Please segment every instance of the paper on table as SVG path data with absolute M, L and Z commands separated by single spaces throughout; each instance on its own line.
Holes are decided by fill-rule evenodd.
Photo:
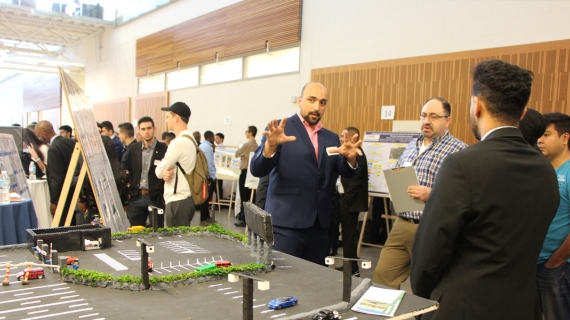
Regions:
M 25 201 L 18 193 L 12 192 L 10 194 L 10 201 L 13 202 L 20 202 Z
M 415 186 L 419 185 L 416 173 L 415 167 L 411 166 L 385 170 L 383 171 L 391 199 L 394 205 L 394 208 L 397 213 L 412 211 L 422 211 L 426 204 L 420 200 L 413 199 L 407 192 L 408 186 Z
M 403 290 L 385 289 L 377 287 L 370 287 L 367 291 L 352 308 L 353 311 L 377 315 L 381 315 L 391 317 L 393 317 L 405 293 Z

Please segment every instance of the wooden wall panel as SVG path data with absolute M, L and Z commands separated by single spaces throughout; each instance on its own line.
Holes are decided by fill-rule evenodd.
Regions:
M 161 92 L 137 95 L 135 101 L 133 111 L 133 116 L 136 121 L 144 116 L 148 116 L 152 118 L 155 124 L 156 129 L 155 133 L 155 137 L 160 140 L 162 133 L 167 130 L 165 121 L 166 119 L 166 112 L 161 110 L 162 107 L 170 106 L 169 96 L 169 92 Z M 138 132 L 138 129 L 134 130 Z
M 300 42 L 302 0 L 246 0 L 228 7 L 212 12 L 143 38 L 137 40 L 136 63 L 136 77 L 146 76 L 147 71 L 152 74 L 175 69 L 179 62 L 181 67 L 215 60 L 215 55 L 218 51 L 218 58 L 233 56 L 264 49 L 267 40 L 271 48 Z
M 131 98 L 125 98 L 102 102 L 92 104 L 93 110 L 94 115 L 97 122 L 110 121 L 113 125 L 115 131 L 118 132 L 118 124 L 126 122 L 130 122 L 131 118 Z
M 426 100 L 434 96 L 440 96 L 451 102 L 452 112 L 452 121 L 449 128 L 452 134 L 469 144 L 476 142 L 471 131 L 469 121 L 469 113 L 471 90 L 471 70 L 479 62 L 492 59 L 500 59 L 520 66 L 534 72 L 534 79 L 531 96 L 528 106 L 542 113 L 557 112 L 570 113 L 568 105 L 569 80 L 570 40 L 550 42 L 435 55 L 325 68 L 312 70 L 312 80 L 322 82 L 329 90 L 330 104 L 323 119 L 326 127 L 331 130 L 340 133 L 344 127 L 355 126 L 363 131 L 392 131 L 392 120 L 380 120 L 380 108 L 385 105 L 396 105 L 395 120 L 417 120 L 422 107 Z
M 167 70 L 172 69 L 173 59 L 173 47 L 174 29 L 172 28 L 167 29 L 137 40 L 136 47 L 136 76 L 142 76 L 147 75 L 147 70 L 149 74 L 156 73 Z
M 23 83 L 23 96 L 24 112 L 28 112 L 59 108 L 61 107 L 61 86 L 59 76 L 47 76 L 38 76 Z

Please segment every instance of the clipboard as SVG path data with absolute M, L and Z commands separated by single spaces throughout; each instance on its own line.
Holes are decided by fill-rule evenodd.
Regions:
M 399 213 L 411 211 L 423 211 L 425 206 L 424 202 L 420 200 L 414 199 L 408 195 L 407 190 L 409 186 L 419 185 L 418 179 L 416 173 L 415 166 L 409 166 L 407 167 L 403 167 L 385 170 L 383 171 L 390 196 L 394 206 L 396 213 Z

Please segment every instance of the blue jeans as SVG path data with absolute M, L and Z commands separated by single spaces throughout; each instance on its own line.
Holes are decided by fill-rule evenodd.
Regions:
M 546 268 L 543 263 L 537 265 L 537 283 L 543 315 L 545 320 L 559 320 L 570 319 L 570 263 L 566 262 L 560 267 L 553 269 Z

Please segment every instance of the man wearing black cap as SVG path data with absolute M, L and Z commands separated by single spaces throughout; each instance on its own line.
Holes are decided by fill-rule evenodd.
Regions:
M 171 142 L 167 151 L 163 159 L 157 166 L 155 171 L 157 178 L 165 180 L 164 191 L 164 197 L 166 205 L 165 212 L 165 227 L 189 226 L 195 212 L 194 204 L 191 197 L 189 185 L 183 173 L 177 166 L 177 162 L 186 173 L 191 173 L 194 169 L 196 162 L 196 143 L 187 127 L 191 113 L 189 108 L 184 102 L 177 102 L 169 107 L 160 108 L 164 111 L 167 111 L 166 119 L 167 129 L 172 131 L 176 134 L 176 138 Z

